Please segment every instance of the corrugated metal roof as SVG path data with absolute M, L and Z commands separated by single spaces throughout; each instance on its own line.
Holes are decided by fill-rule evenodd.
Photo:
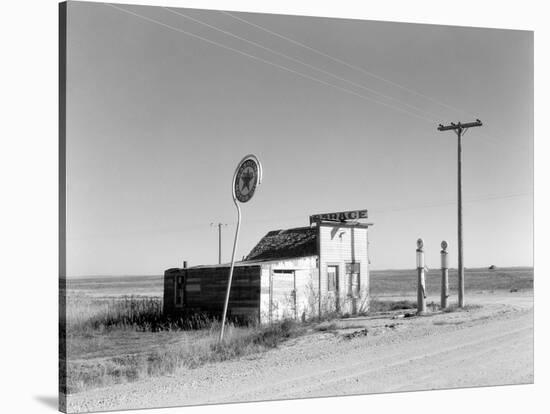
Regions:
M 255 261 L 260 261 L 295 258 L 308 256 L 317 255 L 317 227 L 302 227 L 285 230 L 277 230 L 268 232 L 253 249 L 245 259 L 246 262 Z

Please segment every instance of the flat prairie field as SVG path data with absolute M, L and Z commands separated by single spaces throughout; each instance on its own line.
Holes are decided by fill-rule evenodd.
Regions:
M 532 267 L 508 267 L 491 270 L 484 268 L 477 268 L 465 269 L 465 293 L 479 293 L 497 291 L 521 291 L 533 289 L 534 272 Z M 370 272 L 370 291 L 371 297 L 384 296 L 416 296 L 417 270 L 411 270 L 383 270 Z M 441 269 L 431 269 L 425 273 L 426 283 L 426 290 L 429 295 L 436 295 L 440 293 L 441 285 Z M 449 287 L 451 296 L 457 294 L 458 278 L 457 269 L 449 269 Z
M 150 276 L 108 276 L 68 278 L 66 285 L 68 295 L 81 294 L 93 297 L 105 297 L 109 298 L 134 295 L 162 297 L 163 291 L 163 276 L 159 275 L 154 275 Z
M 82 294 L 99 298 L 103 297 L 140 296 L 162 297 L 163 291 L 163 275 L 153 275 L 149 276 L 110 276 L 75 278 L 67 279 L 67 295 Z M 465 269 L 466 291 L 476 292 L 514 289 L 523 290 L 533 288 L 533 267 L 509 267 L 490 270 L 483 268 Z M 396 296 L 416 293 L 416 285 L 417 273 L 416 269 L 408 269 L 404 270 L 370 270 L 370 296 Z M 426 272 L 426 288 L 429 293 L 439 291 L 441 280 L 441 270 L 433 269 Z M 451 293 L 457 290 L 457 269 L 449 269 L 449 285 Z
M 369 316 L 320 322 L 314 321 L 304 324 L 290 324 L 266 328 L 229 326 L 226 345 L 220 348 L 217 342 L 219 321 L 201 320 L 191 327 L 163 319 L 162 310 L 163 276 L 105 276 L 67 279 L 66 290 L 59 293 L 66 296 L 65 325 L 60 328 L 66 330 L 65 341 L 61 341 L 60 359 L 67 367 L 67 378 L 62 378 L 60 392 L 69 395 L 157 377 L 173 376 L 186 370 L 199 368 L 213 362 L 221 364 L 252 354 L 261 354 L 295 339 L 313 337 L 321 332 L 334 331 L 348 325 L 353 330 L 353 325 L 369 324 L 360 318 Z M 495 301 L 526 304 L 532 308 L 533 268 L 517 268 L 465 269 L 466 302 L 473 307 L 460 317 L 466 322 L 470 314 L 482 312 L 492 315 L 492 309 L 497 309 Z M 370 271 L 370 292 L 373 303 L 373 312 L 386 310 L 402 313 L 416 307 L 416 269 Z M 426 273 L 426 290 L 431 304 L 437 304 L 440 290 L 441 276 L 440 270 L 431 270 Z M 452 268 L 449 272 L 450 304 L 456 303 L 457 272 Z M 433 305 L 432 310 L 438 315 L 438 329 L 445 326 L 447 317 Z M 390 330 L 383 334 L 391 335 Z

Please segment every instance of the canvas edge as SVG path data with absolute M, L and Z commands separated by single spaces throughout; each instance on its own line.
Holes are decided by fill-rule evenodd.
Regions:
M 59 114 L 59 144 L 58 201 L 59 221 L 58 225 L 59 235 L 59 255 L 58 259 L 59 271 L 59 308 L 58 343 L 59 349 L 58 386 L 59 391 L 58 400 L 58 409 L 62 412 L 67 412 L 66 382 L 67 374 L 65 337 L 66 315 L 66 96 L 67 66 L 67 1 L 58 3 L 59 27 L 58 40 L 59 70 L 59 82 L 58 86 L 59 96 L 58 108 Z

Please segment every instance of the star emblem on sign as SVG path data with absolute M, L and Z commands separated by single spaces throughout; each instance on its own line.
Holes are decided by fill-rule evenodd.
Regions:
M 241 176 L 241 180 L 242 184 L 241 188 L 242 190 L 247 189 L 247 192 L 250 191 L 250 183 L 254 176 L 254 175 L 249 167 Z
M 247 159 L 239 166 L 234 183 L 234 193 L 237 200 L 243 203 L 248 202 L 254 194 L 258 181 L 258 166 L 253 159 Z

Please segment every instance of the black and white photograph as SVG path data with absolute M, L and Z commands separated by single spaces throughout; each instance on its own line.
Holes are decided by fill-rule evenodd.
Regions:
M 60 409 L 71 413 L 82 412 L 532 383 L 534 378 L 533 324 L 533 33 L 529 31 L 431 25 L 70 1 L 60 5 L 63 122 L 60 139 L 62 243 L 65 259 L 60 281 Z
M 56 207 L 56 255 L 51 255 L 58 272 L 35 270 L 6 291 L 21 306 L 39 314 L 42 307 L 21 290 L 39 290 L 32 277 L 47 277 L 59 321 L 42 328 L 55 333 L 58 360 L 47 376 L 57 383 L 57 396 L 34 395 L 35 402 L 67 414 L 165 408 L 169 412 L 211 405 L 213 412 L 240 412 L 241 403 L 287 403 L 278 410 L 314 411 L 305 404 L 322 398 L 336 410 L 340 401 L 359 401 L 351 410 L 368 411 L 372 398 L 444 393 L 443 402 L 418 404 L 417 409 L 445 411 L 460 403 L 460 390 L 533 389 L 540 377 L 535 321 L 535 302 L 544 304 L 544 290 L 533 288 L 545 277 L 535 256 L 537 225 L 535 180 L 535 159 L 540 153 L 535 134 L 535 96 L 536 29 L 524 24 L 516 26 L 457 20 L 409 18 L 382 19 L 378 14 L 308 12 L 204 5 L 198 2 L 110 3 L 71 0 L 48 5 L 57 17 L 56 74 L 58 81 L 57 134 L 47 137 L 53 154 Z M 26 263 L 18 262 L 20 276 L 41 265 L 36 242 L 30 241 Z M 33 353 L 40 353 L 42 335 L 36 330 Z M 22 325 L 32 331 L 33 319 L 21 318 Z M 40 171 L 29 162 L 27 166 L 40 181 Z M 36 193 L 33 209 L 40 209 L 41 197 Z M 32 376 L 33 363 L 24 363 Z

